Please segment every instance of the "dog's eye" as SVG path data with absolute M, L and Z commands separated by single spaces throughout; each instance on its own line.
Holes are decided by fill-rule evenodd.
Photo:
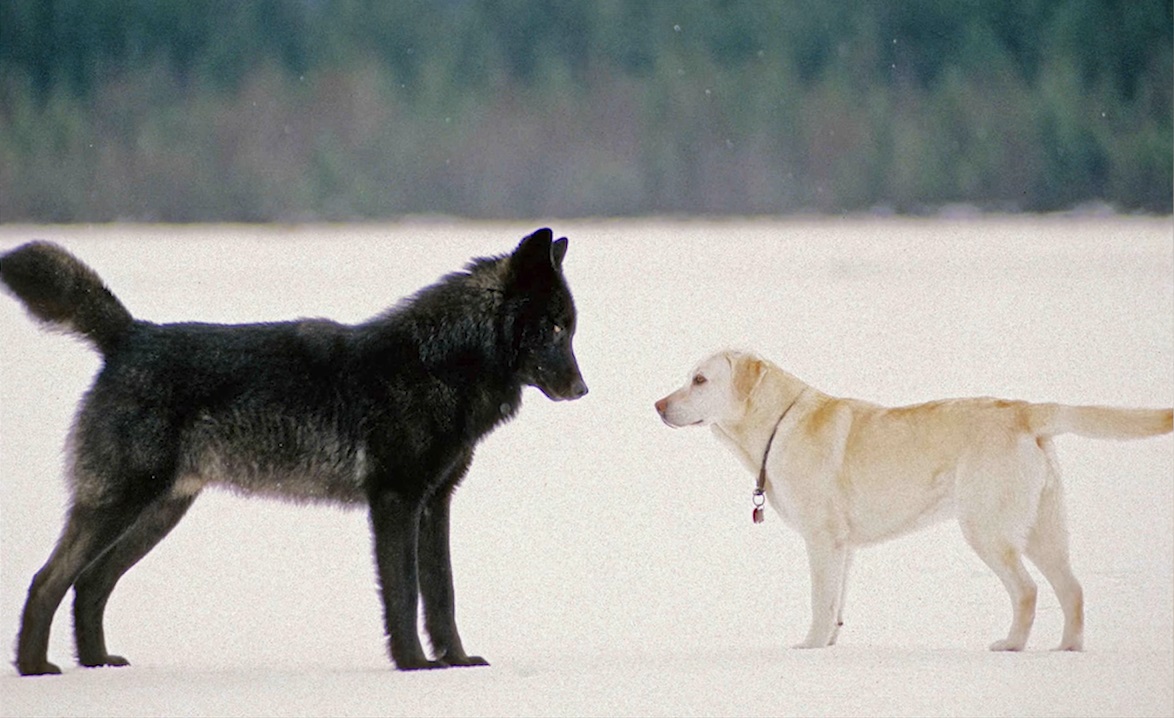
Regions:
M 692 384 L 695 386 L 699 386 L 705 384 L 707 380 L 705 376 L 700 374 L 698 374 L 693 377 Z

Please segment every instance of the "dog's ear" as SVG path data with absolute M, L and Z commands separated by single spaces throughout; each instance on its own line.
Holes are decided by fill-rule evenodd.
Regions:
M 733 379 L 733 386 L 735 394 L 741 400 L 749 399 L 755 389 L 758 385 L 765 373 L 766 369 L 764 362 L 760 359 L 753 356 L 744 355 L 732 359 Z

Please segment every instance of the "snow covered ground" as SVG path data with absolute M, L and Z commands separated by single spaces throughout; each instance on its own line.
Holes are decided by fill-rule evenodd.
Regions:
M 859 553 L 853 568 L 845 627 L 832 650 L 796 651 L 809 621 L 807 566 L 802 542 L 772 514 L 758 527 L 749 518 L 753 480 L 706 430 L 666 429 L 652 409 L 706 352 L 729 345 L 757 350 L 827 392 L 894 404 L 978 394 L 1046 401 L 1156 406 L 1174 404 L 1174 226 L 1169 219 L 990 218 L 973 220 L 876 220 L 553 222 L 571 241 L 565 269 L 580 310 L 576 351 L 591 393 L 581 401 L 556 405 L 529 389 L 520 416 L 486 439 L 455 501 L 453 532 L 458 618 L 466 647 L 489 658 L 490 668 L 405 674 L 392 671 L 385 651 L 365 514 L 291 506 L 208 491 L 170 537 L 122 580 L 107 609 L 107 642 L 132 668 L 88 670 L 73 666 L 69 599 L 57 616 L 50 654 L 66 675 L 22 680 L 9 665 L 0 677 L 2 715 L 975 715 L 1174 715 L 1174 441 L 1169 436 L 1129 443 L 1060 438 L 1072 534 L 1073 564 L 1087 595 L 1086 652 L 1057 655 L 1061 610 L 1042 580 L 1038 618 L 1027 653 L 993 655 L 985 646 L 1005 633 L 1011 614 L 1005 592 L 949 523 Z M 155 320 L 255 321 L 315 316 L 358 322 L 475 256 L 509 251 L 536 224 L 421 221 L 387 226 L 171 226 L 0 227 L 0 252 L 36 236 L 61 241 L 92 265 L 137 317 Z M 0 634 L 9 650 L 29 580 L 54 545 L 65 503 L 61 447 L 75 405 L 99 363 L 81 343 L 41 332 L 7 296 L 0 298 Z

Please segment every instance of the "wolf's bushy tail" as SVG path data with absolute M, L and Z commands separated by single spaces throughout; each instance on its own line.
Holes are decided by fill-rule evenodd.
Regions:
M 1049 436 L 1067 433 L 1073 433 L 1090 438 L 1122 440 L 1149 437 L 1169 433 L 1174 429 L 1174 412 L 1170 409 L 1140 409 L 1097 406 L 1072 406 L 1060 404 L 1038 404 L 1030 406 L 1029 420 L 1033 431 L 1038 435 Z
M 111 353 L 129 332 L 133 324 L 133 317 L 108 289 L 94 271 L 60 246 L 46 241 L 33 241 L 0 256 L 0 280 L 11 293 L 22 301 L 32 316 L 52 328 L 77 335 L 88 340 L 104 355 Z

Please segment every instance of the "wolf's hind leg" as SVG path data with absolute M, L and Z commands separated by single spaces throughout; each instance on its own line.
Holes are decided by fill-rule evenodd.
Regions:
M 47 656 L 51 624 L 56 610 L 68 589 L 87 566 L 111 546 L 137 517 L 142 507 L 117 505 L 95 508 L 75 504 L 70 510 L 65 527 L 49 559 L 33 578 L 22 614 L 21 627 L 18 638 L 16 667 L 22 675 L 57 674 L 61 672 L 59 667 L 49 662 Z
M 78 661 L 82 666 L 123 666 L 129 663 L 124 657 L 108 654 L 104 636 L 103 617 L 106 603 L 118 580 L 168 534 L 185 514 L 194 500 L 194 495 L 163 498 L 148 507 L 125 535 L 106 552 L 84 569 L 74 584 L 75 597 L 73 607 L 75 636 Z

